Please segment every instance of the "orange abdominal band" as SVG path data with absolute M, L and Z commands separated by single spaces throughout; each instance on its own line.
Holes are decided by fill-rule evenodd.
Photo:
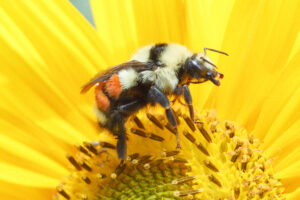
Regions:
M 109 97 L 113 97 L 114 99 L 118 99 L 120 94 L 121 94 L 122 90 L 122 86 L 121 86 L 119 78 L 117 74 L 113 74 L 105 83 L 105 91 L 108 93 Z
M 101 85 L 96 86 L 95 91 L 96 101 L 98 108 L 99 108 L 104 111 L 105 111 L 109 108 L 110 104 L 110 102 L 108 98 L 103 92 L 102 90 L 103 84 L 99 84 Z

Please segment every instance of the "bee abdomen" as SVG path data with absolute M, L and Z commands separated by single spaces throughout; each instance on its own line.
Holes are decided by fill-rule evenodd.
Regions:
M 95 90 L 95 94 L 96 102 L 98 109 L 102 110 L 103 111 L 107 111 L 110 106 L 110 101 L 108 97 L 104 94 L 103 89 L 104 84 L 102 83 L 97 86 L 96 86 Z
M 122 91 L 122 87 L 118 76 L 117 74 L 113 74 L 108 80 L 99 84 L 95 89 L 95 93 L 97 106 L 100 110 L 105 111 L 107 111 L 110 107 L 110 99 L 115 99 L 116 101 L 119 97 Z
M 105 90 L 109 96 L 110 97 L 116 99 L 118 99 L 120 94 L 121 94 L 122 90 L 122 88 L 119 77 L 117 74 L 113 74 L 105 83 Z

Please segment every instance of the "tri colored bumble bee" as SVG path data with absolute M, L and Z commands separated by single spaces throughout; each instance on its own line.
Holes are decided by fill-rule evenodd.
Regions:
M 179 139 L 175 117 L 170 106 L 170 102 L 167 96 L 172 95 L 178 97 L 182 94 L 188 106 L 191 119 L 194 120 L 194 113 L 192 103 L 192 98 L 188 86 L 191 83 L 202 83 L 209 80 L 219 87 L 220 83 L 218 79 L 223 79 L 223 75 L 215 70 L 216 66 L 212 62 L 206 55 L 206 50 L 212 51 L 227 55 L 226 53 L 211 49 L 205 48 L 203 53 L 194 54 L 185 47 L 178 44 L 168 43 L 161 43 L 163 44 L 149 45 L 141 48 L 128 62 L 114 66 L 106 71 L 98 75 L 85 85 L 83 87 L 82 92 L 85 92 L 95 85 L 96 107 L 95 111 L 98 119 L 101 126 L 111 131 L 117 138 L 117 152 L 119 158 L 125 159 L 126 155 L 126 137 L 125 122 L 128 117 L 149 103 L 153 104 L 157 103 L 165 108 L 166 116 L 169 122 L 176 132 L 177 142 L 177 147 L 180 147 Z

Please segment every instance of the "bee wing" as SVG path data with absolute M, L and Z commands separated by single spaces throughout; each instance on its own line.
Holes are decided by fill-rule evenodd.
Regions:
M 92 87 L 96 84 L 99 83 L 103 82 L 109 79 L 114 73 L 118 73 L 120 71 L 124 69 L 132 68 L 139 72 L 147 70 L 152 70 L 156 67 L 151 63 L 147 63 L 141 62 L 134 60 L 118 65 L 114 66 L 111 68 L 98 74 L 82 87 L 81 92 L 81 93 L 85 93 L 86 92 Z

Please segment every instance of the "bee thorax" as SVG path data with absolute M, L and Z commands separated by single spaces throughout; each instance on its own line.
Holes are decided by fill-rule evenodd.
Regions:
M 172 93 L 176 87 L 178 83 L 178 79 L 176 75 L 175 71 L 169 68 L 159 68 L 154 71 L 145 71 L 141 73 L 142 77 L 142 82 L 145 83 L 151 83 L 155 85 L 158 88 L 165 93 Z

